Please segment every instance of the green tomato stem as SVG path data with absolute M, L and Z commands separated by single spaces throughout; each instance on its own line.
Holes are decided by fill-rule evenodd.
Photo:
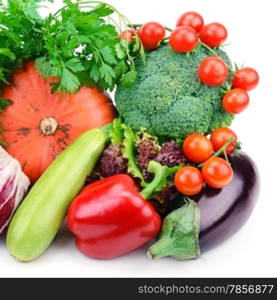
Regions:
M 218 53 L 213 49 L 201 41 L 199 41 L 200 44 L 208 50 L 210 51 L 208 52 L 211 52 L 214 56 L 219 57 Z
M 172 29 L 168 27 L 164 27 L 167 31 L 172 32 L 173 30 Z
M 126 25 L 128 26 L 127 27 L 131 28 L 135 28 L 136 29 L 142 27 L 143 24 L 134 24 L 130 23 Z
M 134 28 L 139 28 L 143 26 L 143 24 L 131 24 L 131 23 L 126 26 L 133 28 L 136 27 Z M 164 27 L 167 31 L 172 32 L 173 30 L 171 28 L 164 26 Z
M 199 43 L 215 56 L 220 58 L 219 54 L 212 48 L 207 45 L 201 41 L 199 39 Z M 231 68 L 233 67 L 227 64 L 227 66 L 229 70 L 232 74 L 233 76 L 235 73 L 235 71 Z
M 230 137 L 226 143 L 216 152 L 210 157 L 212 158 L 220 156 L 223 152 L 225 154 L 225 158 L 227 157 L 226 161 L 229 162 L 228 159 L 227 154 L 226 150 L 227 151 L 228 146 L 232 144 L 235 140 L 234 137 Z M 201 164 L 200 164 L 196 167 L 201 168 L 202 168 L 205 163 L 205 162 Z

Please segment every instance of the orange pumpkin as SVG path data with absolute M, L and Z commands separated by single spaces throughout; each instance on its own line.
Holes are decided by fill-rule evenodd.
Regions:
M 50 79 L 46 80 L 40 76 L 33 62 L 25 65 L 24 69 L 14 74 L 10 85 L 5 88 L 2 94 L 3 98 L 11 99 L 14 103 L 0 114 L 1 130 L 2 139 L 6 145 L 6 150 L 20 162 L 26 175 L 34 182 L 45 170 L 56 156 L 81 134 L 87 130 L 101 126 L 110 123 L 115 116 L 115 109 L 111 101 L 108 96 L 102 93 L 96 88 L 83 87 L 75 94 L 66 95 L 58 94 L 51 94 Z

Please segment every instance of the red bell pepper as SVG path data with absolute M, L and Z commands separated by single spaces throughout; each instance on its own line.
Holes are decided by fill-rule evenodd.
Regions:
M 80 251 L 91 257 L 101 259 L 107 259 L 119 256 L 129 252 L 143 245 L 152 239 L 159 233 L 161 225 L 161 219 L 152 206 L 139 193 L 134 182 L 130 176 L 126 175 L 120 174 L 96 182 L 86 187 L 73 202 L 70 207 L 68 213 L 68 226 L 71 232 L 75 234 L 75 242 Z

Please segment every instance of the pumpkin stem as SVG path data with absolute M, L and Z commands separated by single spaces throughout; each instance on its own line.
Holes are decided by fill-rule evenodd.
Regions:
M 55 131 L 56 132 L 58 125 L 57 121 L 53 118 L 52 117 L 48 117 L 44 119 L 43 119 L 40 124 L 40 128 L 41 132 L 44 136 L 49 136 L 54 135 Z

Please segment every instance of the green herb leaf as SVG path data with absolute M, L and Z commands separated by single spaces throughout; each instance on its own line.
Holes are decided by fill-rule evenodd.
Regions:
M 120 60 L 124 58 L 126 55 L 126 54 L 121 47 L 121 44 L 119 43 L 117 43 L 115 47 L 115 49 L 118 59 L 120 59 Z
M 61 79 L 58 90 L 60 91 L 64 90 L 74 93 L 80 88 L 80 82 L 77 76 L 76 76 L 69 70 L 65 67 L 64 66 Z
M 43 77 L 48 78 L 50 76 L 55 75 L 51 73 L 53 71 L 51 62 L 47 61 L 46 61 L 45 57 L 41 57 L 41 58 L 36 59 L 36 67 L 40 72 Z
M 10 75 L 19 68 L 27 61 L 36 61 L 36 67 L 44 78 L 52 76 L 57 77 L 61 81 L 52 83 L 53 91 L 59 91 L 76 92 L 82 84 L 93 83 L 103 90 L 108 89 L 113 90 L 116 84 L 122 81 L 125 86 L 130 86 L 134 83 L 136 75 L 134 59 L 140 46 L 138 41 L 133 51 L 130 43 L 118 39 L 118 27 L 125 22 L 126 18 L 109 4 L 103 3 L 64 0 L 65 6 L 55 14 L 50 14 L 43 20 L 37 10 L 44 5 L 44 1 L 34 0 L 9 0 L 6 5 L 0 2 L 0 22 L 1 26 L 0 35 L 0 88 L 9 81 Z M 118 24 L 110 23 L 110 14 L 114 20 L 118 20 Z
M 9 49 L 5 48 L 0 48 L 0 55 L 1 55 L 5 56 L 9 58 L 13 61 L 17 58 L 16 57 L 14 53 Z
M 120 82 L 122 86 L 127 88 L 133 86 L 135 84 L 137 76 L 137 72 L 134 70 L 132 70 L 127 73 L 121 78 Z
M 103 4 L 98 5 L 94 10 L 93 8 L 93 13 L 97 14 L 98 16 L 103 17 L 110 15 L 114 12 L 112 8 L 108 7 L 107 5 L 103 3 Z
M 13 103 L 11 100 L 3 98 L 0 98 L 0 111 L 4 110 L 10 105 Z
M 90 72 L 90 76 L 94 82 L 98 82 L 98 81 L 100 77 L 100 72 L 97 66 L 93 65 Z
M 77 58 L 73 58 L 69 60 L 65 63 L 65 66 L 73 72 L 80 72 L 85 70 L 84 66 L 83 66 L 81 61 Z
M 111 86 L 113 82 L 113 80 L 116 76 L 116 75 L 113 68 L 110 66 L 106 64 L 104 64 L 99 68 L 101 78 L 105 80 L 106 84 L 109 86 Z
M 112 49 L 108 46 L 106 46 L 100 50 L 100 52 L 104 60 L 107 64 L 114 65 L 117 63 L 117 60 Z

